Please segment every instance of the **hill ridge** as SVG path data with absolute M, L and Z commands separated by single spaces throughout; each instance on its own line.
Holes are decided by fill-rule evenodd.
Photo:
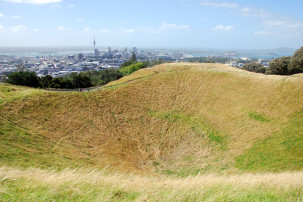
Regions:
M 301 75 L 289 76 L 270 76 L 253 73 L 219 64 L 207 64 L 178 63 L 174 64 L 163 64 L 153 68 L 143 69 L 119 80 L 107 84 L 105 88 L 112 87 L 103 91 L 82 93 L 72 92 L 60 93 L 3 84 L 0 85 L 0 109 L 1 113 L 0 126 L 1 142 L 0 153 L 2 157 L 1 164 L 11 166 L 30 166 L 46 168 L 52 166 L 60 168 L 68 167 L 89 166 L 100 168 L 107 167 L 127 171 L 154 172 L 186 176 L 206 172 L 263 171 L 271 171 L 302 170 L 303 165 L 294 162 L 303 160 L 301 153 L 302 134 L 299 129 L 302 122 L 300 114 L 303 110 L 302 88 L 303 80 Z M 274 160 L 263 159 L 258 167 L 252 166 L 254 161 L 253 148 L 258 148 L 258 156 L 262 159 L 262 152 L 272 156 Z M 285 156 L 274 154 L 275 148 L 285 150 Z M 259 147 L 270 140 L 271 148 Z M 298 142 L 290 148 L 279 145 L 283 143 L 289 144 Z M 284 167 L 280 166 L 279 162 L 284 162 Z M 286 159 L 297 159 L 296 161 Z

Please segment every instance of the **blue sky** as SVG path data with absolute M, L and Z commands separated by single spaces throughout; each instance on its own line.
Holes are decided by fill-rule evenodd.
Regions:
M 135 0 L 101 0 L 97 1 L 91 0 L 0 0 L 0 46 L 91 46 L 95 34 L 98 46 L 129 47 L 135 46 L 145 48 L 232 49 L 266 49 L 283 47 L 298 48 L 303 46 L 303 0 L 297 0 L 240 0 Z

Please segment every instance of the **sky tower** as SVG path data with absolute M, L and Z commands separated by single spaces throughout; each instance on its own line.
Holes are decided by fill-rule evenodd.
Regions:
M 94 49 L 94 53 L 96 57 L 98 54 L 98 49 L 97 51 L 96 46 L 95 35 L 94 37 L 94 42 L 93 40 Z

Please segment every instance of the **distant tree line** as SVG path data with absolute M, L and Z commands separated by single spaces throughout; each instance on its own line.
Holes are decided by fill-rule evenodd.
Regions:
M 123 74 L 117 69 L 106 69 L 97 71 L 95 70 L 91 71 L 83 72 L 82 73 L 89 78 L 93 86 L 102 85 L 109 83 L 111 81 L 113 81 L 119 79 L 123 77 Z
M 270 62 L 269 66 L 268 68 L 264 68 L 261 64 L 255 63 L 251 63 L 245 64 L 243 65 L 243 69 L 254 72 L 267 74 L 268 75 L 290 75 L 299 73 L 303 73 L 303 47 L 302 47 L 294 53 L 290 58 L 290 56 L 280 57 L 282 58 L 277 58 Z
M 64 88 L 68 89 L 79 88 L 85 88 L 105 84 L 113 80 L 117 80 L 123 76 L 119 70 L 113 69 L 104 69 L 106 70 L 94 71 L 83 72 L 77 73 L 71 73 L 63 77 L 54 77 L 47 75 L 42 77 L 38 77 L 35 72 L 25 71 L 26 70 L 11 73 L 7 75 L 6 82 L 15 85 L 20 85 L 39 88 Z
M 17 72 L 13 72 L 7 75 L 7 79 L 6 81 L 11 84 L 16 85 L 20 85 L 32 87 L 38 87 L 40 86 L 39 77 L 37 77 L 35 72 L 23 71 L 21 70 Z
M 242 69 L 249 71 L 258 73 L 262 73 L 265 74 L 266 70 L 266 69 L 262 64 L 254 62 L 250 62 L 252 63 L 247 63 L 243 65 Z
M 271 74 L 286 75 L 290 75 L 299 73 L 303 73 L 303 47 L 302 47 L 296 51 L 291 57 L 283 57 L 274 59 L 270 64 L 268 69 L 266 72 L 266 74 Z

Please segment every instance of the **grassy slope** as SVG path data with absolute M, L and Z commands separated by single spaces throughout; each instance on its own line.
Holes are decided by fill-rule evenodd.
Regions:
M 237 171 L 241 170 L 258 171 L 272 171 L 303 170 L 302 142 L 303 78 L 299 76 L 292 77 L 268 76 L 245 72 L 224 65 L 212 64 L 164 64 L 151 69 L 140 71 L 123 79 L 134 80 L 126 85 L 98 92 L 80 93 L 71 93 L 49 92 L 1 84 L 0 107 L 0 152 L 2 165 L 46 168 L 52 166 L 59 169 L 67 167 L 86 166 L 101 168 L 107 166 L 119 170 L 144 172 L 148 171 L 185 176 L 206 172 Z M 136 81 L 135 78 L 147 77 Z

